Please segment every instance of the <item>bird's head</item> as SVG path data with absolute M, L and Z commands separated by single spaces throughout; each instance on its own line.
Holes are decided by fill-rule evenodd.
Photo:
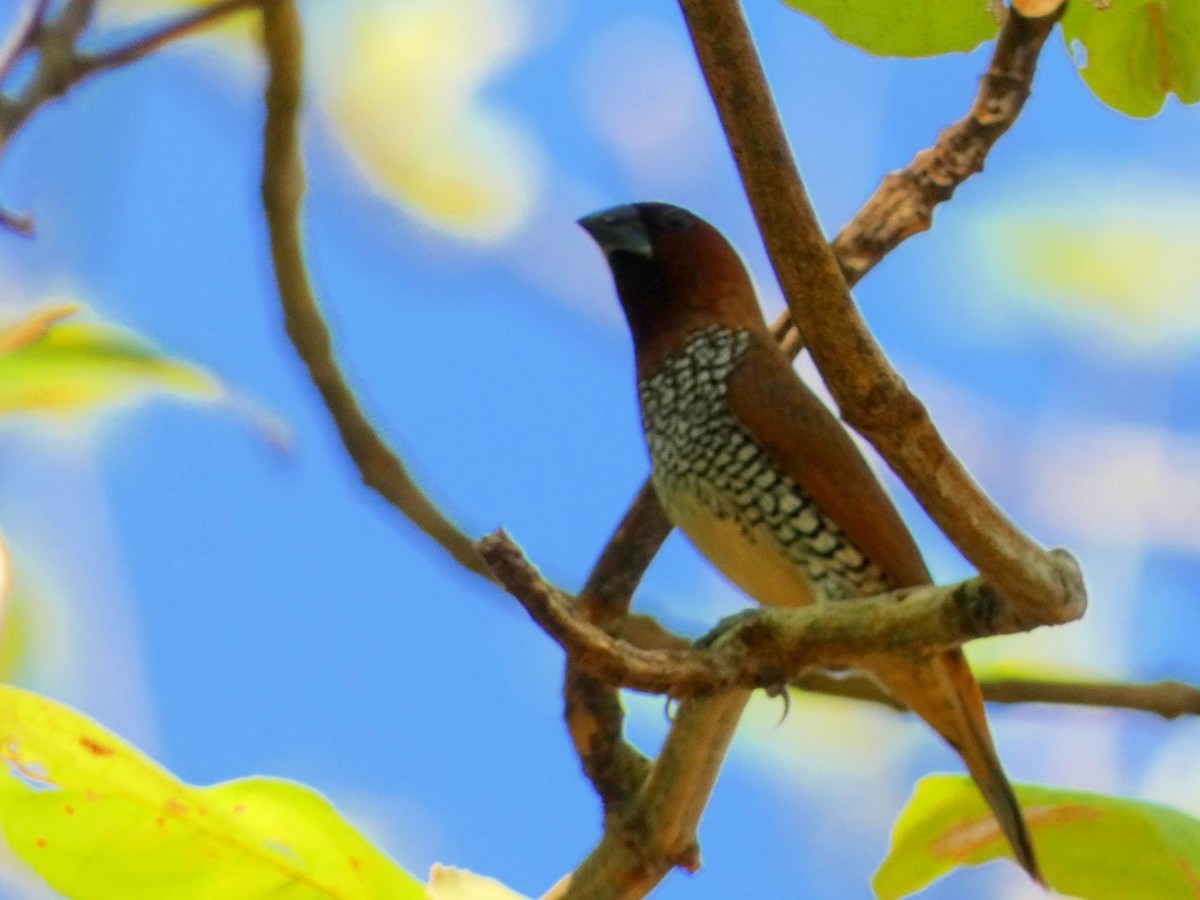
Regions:
M 646 202 L 613 207 L 584 217 L 578 221 L 605 253 L 639 355 L 669 353 L 697 329 L 713 325 L 741 328 L 765 327 L 745 266 L 724 236 L 705 220 L 687 210 L 666 203 Z

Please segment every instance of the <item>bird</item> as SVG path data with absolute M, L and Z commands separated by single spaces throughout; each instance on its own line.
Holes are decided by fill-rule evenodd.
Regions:
M 643 202 L 618 206 L 585 216 L 578 221 L 605 255 L 633 341 L 642 424 L 652 464 L 651 480 L 668 518 L 725 577 L 757 602 L 778 608 L 844 601 L 932 583 L 931 575 L 906 524 L 846 429 L 797 374 L 768 329 L 747 269 L 732 245 L 715 227 L 694 213 L 667 203 Z M 919 715 L 961 756 L 1022 868 L 1044 885 L 1029 829 L 991 738 L 981 691 L 960 649 L 923 654 L 885 653 L 863 661 L 863 669 L 899 702 Z

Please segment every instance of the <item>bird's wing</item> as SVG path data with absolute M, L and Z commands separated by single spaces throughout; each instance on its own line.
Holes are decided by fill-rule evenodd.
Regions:
M 795 373 L 790 363 L 767 334 L 755 334 L 731 379 L 729 401 L 741 422 L 779 469 L 804 490 L 827 516 L 839 525 L 859 551 L 881 568 L 897 588 L 930 583 L 930 574 L 905 523 L 845 428 Z

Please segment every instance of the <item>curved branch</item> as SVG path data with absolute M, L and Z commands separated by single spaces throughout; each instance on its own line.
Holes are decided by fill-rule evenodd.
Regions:
M 330 333 L 308 276 L 303 251 L 301 205 L 306 183 L 298 130 L 303 88 L 303 45 L 300 19 L 294 0 L 274 0 L 263 6 L 265 43 L 269 74 L 266 90 L 262 190 L 275 273 L 287 331 L 333 419 L 346 450 L 358 468 L 363 481 L 434 540 L 467 569 L 486 578 L 492 578 L 470 538 L 461 531 L 422 493 L 399 459 L 372 427 L 336 362 Z

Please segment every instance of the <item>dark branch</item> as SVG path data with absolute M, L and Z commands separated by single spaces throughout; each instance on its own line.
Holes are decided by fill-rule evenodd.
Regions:
M 45 20 L 50 4 L 50 0 L 34 0 L 24 10 L 9 37 L 0 51 L 0 86 L 6 80 L 22 56 L 35 45 L 39 33 Z

